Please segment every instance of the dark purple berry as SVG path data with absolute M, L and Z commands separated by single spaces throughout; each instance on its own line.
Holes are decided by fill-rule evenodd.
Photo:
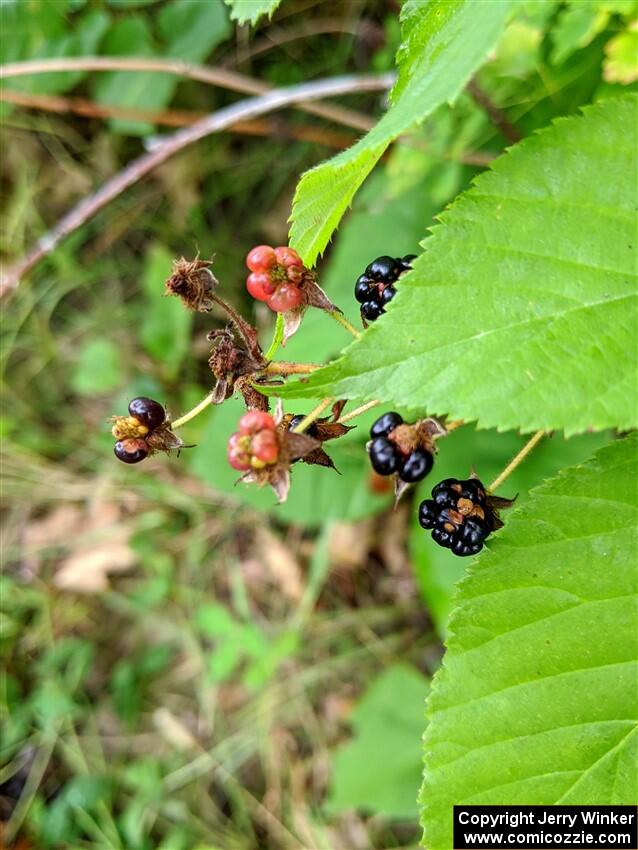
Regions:
M 457 482 L 461 485 L 461 496 L 470 500 L 477 504 L 483 505 L 486 497 L 485 489 L 482 483 L 479 479 L 474 478 Z
M 397 413 L 392 411 L 384 414 L 374 422 L 370 429 L 370 437 L 373 439 L 380 436 L 386 436 L 397 427 L 403 423 L 403 418 Z
M 387 304 L 393 299 L 396 293 L 396 289 L 391 286 L 386 286 L 381 294 L 381 301 L 383 305 Z
M 166 417 L 166 413 L 164 407 L 158 402 L 146 397 L 137 397 L 130 402 L 128 408 L 129 414 L 137 419 L 142 424 L 152 430 L 162 425 Z
M 400 474 L 401 479 L 407 483 L 415 483 L 422 480 L 431 470 L 433 466 L 434 460 L 431 453 L 423 450 L 417 449 L 410 454 L 405 462 Z
M 435 526 L 437 515 L 437 509 L 433 500 L 423 500 L 419 507 L 419 524 L 425 529 L 433 529 Z
M 436 521 L 437 527 L 445 530 L 452 534 L 456 534 L 461 526 L 459 521 L 450 515 L 450 509 L 446 508 L 439 511 Z
M 369 453 L 372 467 L 379 475 L 389 475 L 397 471 L 399 464 L 399 458 L 397 448 L 385 437 L 377 437 L 370 445 Z
M 453 541 L 453 535 L 443 529 L 439 527 L 435 527 L 432 533 L 432 539 L 441 546 L 447 548 L 451 548 Z
M 137 438 L 129 438 L 115 443 L 114 452 L 117 458 L 121 461 L 128 464 L 134 464 L 142 461 L 149 455 L 149 449 L 147 444 L 143 439 Z
M 371 297 L 371 280 L 365 275 L 361 275 L 356 282 L 354 291 L 355 297 L 358 302 L 363 303 Z
M 467 544 L 462 539 L 458 538 L 454 540 L 451 548 L 454 555 L 463 557 L 478 554 L 483 547 L 483 543 L 479 542 L 475 544 Z
M 463 525 L 461 533 L 461 538 L 466 545 L 473 546 L 483 542 L 489 534 L 489 529 L 486 527 L 476 519 L 472 518 L 467 518 Z
M 361 309 L 361 316 L 368 321 L 374 321 L 383 313 L 383 308 L 373 301 L 367 301 L 362 304 Z
M 377 258 L 368 265 L 365 271 L 366 275 L 376 280 L 381 281 L 392 282 L 396 279 L 397 265 L 395 260 L 391 257 L 384 255 Z
M 432 491 L 432 497 L 438 508 L 443 508 L 455 506 L 459 496 L 459 493 L 451 489 L 451 484 L 456 483 L 456 479 L 451 478 L 445 479 L 435 486 Z

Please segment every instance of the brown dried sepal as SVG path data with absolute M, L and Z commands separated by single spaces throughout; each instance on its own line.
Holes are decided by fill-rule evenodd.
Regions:
M 395 444 L 405 458 L 418 449 L 424 450 L 434 455 L 437 450 L 435 440 L 446 433 L 444 427 L 436 420 L 431 417 L 418 421 L 412 425 L 404 423 L 398 426 L 388 434 L 388 439 Z
M 197 259 L 189 261 L 182 257 L 174 262 L 171 276 L 166 280 L 165 285 L 166 294 L 178 296 L 189 310 L 203 312 L 209 312 L 215 302 L 211 296 L 218 285 L 218 281 L 210 270 L 211 261 L 205 261 Z
M 290 423 L 294 417 L 293 413 L 283 416 L 279 428 L 286 434 L 289 441 L 295 440 L 299 437 L 312 437 L 315 444 L 314 449 L 299 455 L 295 459 L 299 459 L 304 463 L 311 465 L 318 465 L 338 471 L 332 459 L 322 447 L 322 443 L 343 436 L 353 428 L 330 420 L 336 415 L 333 409 L 332 416 L 315 420 L 306 431 L 300 434 L 289 430 Z
M 214 343 L 212 352 L 208 362 L 216 382 L 213 393 L 212 403 L 219 404 L 233 395 L 237 381 L 244 376 L 250 376 L 262 370 L 267 365 L 260 351 L 250 351 L 238 343 L 230 326 L 222 330 L 216 330 L 209 333 L 207 338 Z M 264 407 L 265 396 L 253 390 L 255 397 L 250 393 L 246 396 L 249 386 L 249 381 L 244 381 L 238 386 L 247 402 L 247 406 L 267 410 L 268 404 Z M 261 400 L 256 399 L 257 394 Z
M 303 299 L 299 306 L 283 313 L 284 331 L 282 342 L 283 347 L 286 343 L 299 328 L 305 312 L 308 307 L 312 306 L 330 313 L 342 312 L 336 305 L 332 303 L 324 291 L 317 283 L 317 278 L 315 272 L 305 268 L 299 286 L 303 294 Z
M 273 489 L 280 504 L 286 502 L 290 486 L 290 467 L 293 462 L 305 456 L 320 447 L 320 443 L 315 439 L 305 434 L 292 433 L 283 428 L 280 420 L 276 431 L 279 448 L 279 454 L 276 463 L 257 469 L 246 472 L 239 480 L 245 483 L 253 483 L 260 487 L 268 485 Z M 275 421 L 279 418 L 279 414 L 275 414 Z
M 145 438 L 148 445 L 152 452 L 169 452 L 173 450 L 179 451 L 183 448 L 191 447 L 193 446 L 186 446 L 179 436 L 176 435 L 172 430 L 170 421 L 167 421 L 155 429 Z

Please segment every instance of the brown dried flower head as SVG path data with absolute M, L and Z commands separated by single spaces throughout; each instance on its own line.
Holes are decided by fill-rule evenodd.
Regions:
M 165 284 L 166 294 L 177 295 L 188 309 L 201 312 L 208 312 L 212 309 L 214 301 L 211 297 L 219 282 L 209 268 L 213 261 L 201 261 L 197 256 L 194 261 L 189 261 L 182 257 L 174 262 L 171 276 L 167 279 Z

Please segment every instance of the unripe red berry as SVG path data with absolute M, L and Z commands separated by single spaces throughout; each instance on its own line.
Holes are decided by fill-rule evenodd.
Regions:
M 230 464 L 233 468 L 242 471 L 246 471 L 251 468 L 250 459 L 250 455 L 248 450 L 250 442 L 248 436 L 237 433 L 233 433 L 228 441 L 227 448 L 227 457 Z
M 276 312 L 284 312 L 293 309 L 299 305 L 303 299 L 303 293 L 298 287 L 292 284 L 283 283 L 279 286 L 274 294 L 268 298 L 266 302 L 268 307 Z
M 248 254 L 246 258 L 246 264 L 249 269 L 254 272 L 268 271 L 277 261 L 274 249 L 270 246 L 265 245 L 261 245 L 253 248 Z
M 135 464 L 145 459 L 149 453 L 149 448 L 147 443 L 142 438 L 128 438 L 115 443 L 114 452 L 117 458 L 121 461 L 128 464 Z
M 276 291 L 268 272 L 253 272 L 246 278 L 246 286 L 249 293 L 256 299 L 261 301 L 265 301 Z
M 286 274 L 289 281 L 294 284 L 299 284 L 303 277 L 303 269 L 301 266 L 291 265 L 286 268 Z
M 301 267 L 303 264 L 301 259 L 295 250 L 286 246 L 274 248 L 274 252 L 277 262 L 284 266 L 284 267 L 295 266 Z
M 274 431 L 276 427 L 275 423 L 271 415 L 264 411 L 254 410 L 249 410 L 239 419 L 239 434 L 248 435 L 256 434 L 263 430 L 267 430 Z
M 260 462 L 259 466 L 263 465 L 267 465 L 275 463 L 279 455 L 279 448 L 275 431 L 269 430 L 263 430 L 253 436 L 251 446 L 253 461 L 256 459 Z M 257 466 L 254 462 L 252 466 Z

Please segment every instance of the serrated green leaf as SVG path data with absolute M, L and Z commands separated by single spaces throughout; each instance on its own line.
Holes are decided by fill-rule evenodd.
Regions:
M 418 743 L 422 735 L 425 699 L 429 689 L 429 681 L 413 667 L 397 664 L 386 669 L 362 696 L 351 718 L 354 734 L 353 739 L 338 750 L 334 758 L 331 788 L 325 805 L 328 812 L 332 813 L 357 808 L 375 812 L 391 818 L 414 818 L 418 815 L 415 793 L 421 771 Z
M 515 512 L 461 585 L 450 625 L 451 635 L 443 666 L 436 677 L 428 709 L 429 724 L 425 734 L 425 772 L 421 799 L 427 848 L 452 848 L 452 805 L 457 804 L 633 804 L 638 796 L 635 771 L 637 692 L 635 687 L 637 667 L 636 597 L 638 526 L 638 502 L 636 488 L 638 440 L 635 435 L 601 449 L 586 465 L 571 468 L 534 491 L 528 504 Z
M 399 78 L 392 93 L 392 106 L 374 128 L 352 147 L 320 166 L 303 175 L 296 190 L 291 221 L 290 242 L 310 267 L 323 251 L 354 195 L 392 140 L 426 117 L 439 105 L 453 100 L 483 61 L 488 51 L 498 38 L 511 6 L 511 0 L 493 0 L 489 8 L 472 0 L 408 0 L 402 8 L 403 42 L 397 55 Z
M 587 107 L 584 116 L 562 119 L 508 151 L 444 215 L 401 285 L 386 314 L 349 347 L 339 361 L 313 374 L 305 384 L 295 382 L 282 388 L 282 396 L 378 398 L 407 407 L 427 406 L 428 411 L 503 429 L 565 429 L 567 434 L 610 427 L 632 428 L 637 424 L 635 352 L 637 289 L 635 195 L 632 181 L 618 176 L 633 174 L 637 134 L 637 97 L 630 95 Z
M 230 14 L 232 19 L 236 21 L 241 25 L 248 23 L 253 25 L 264 15 L 272 16 L 282 0 L 225 0 L 226 5 L 230 7 Z

